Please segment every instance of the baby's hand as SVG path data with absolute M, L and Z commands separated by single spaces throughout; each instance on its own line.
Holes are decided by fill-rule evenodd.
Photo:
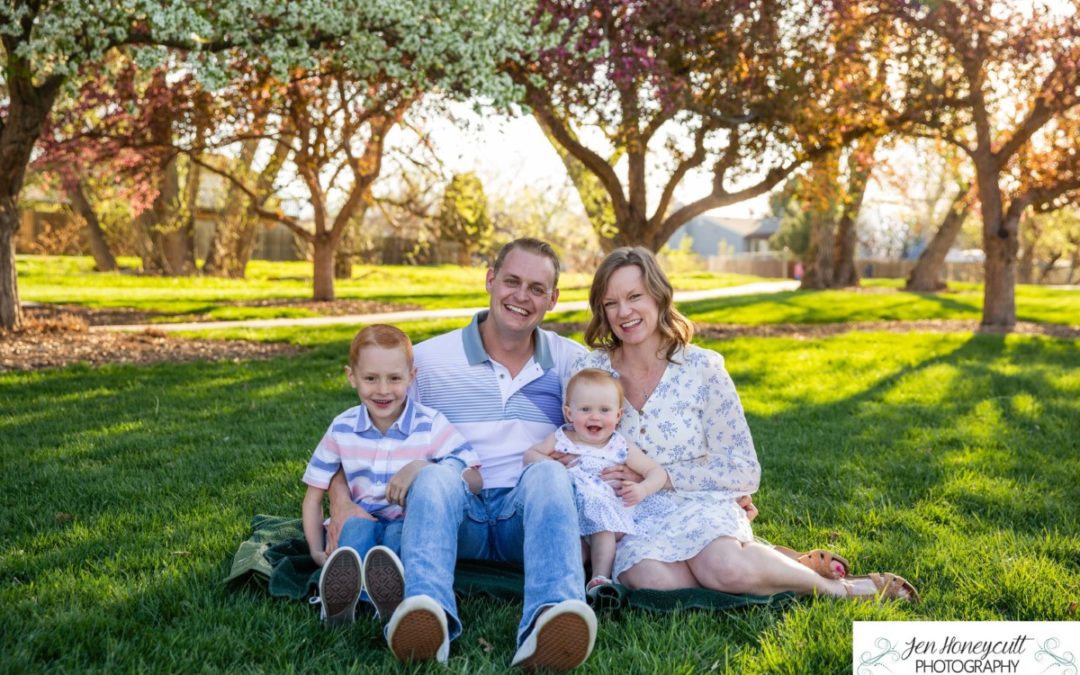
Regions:
M 623 500 L 624 505 L 629 506 L 633 506 L 637 504 L 647 496 L 645 489 L 641 483 L 628 483 L 623 486 L 619 493 Z

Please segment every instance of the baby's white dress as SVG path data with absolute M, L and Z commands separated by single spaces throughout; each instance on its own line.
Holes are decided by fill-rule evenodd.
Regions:
M 625 438 L 618 432 L 614 432 L 604 447 L 600 448 L 575 443 L 566 435 L 565 430 L 573 430 L 572 425 L 567 424 L 555 431 L 555 451 L 576 455 L 578 459 L 567 470 L 574 483 L 581 536 L 586 536 L 602 531 L 608 531 L 629 534 L 635 533 L 637 529 L 634 525 L 633 508 L 624 506 L 622 500 L 615 492 L 613 488 L 602 480 L 600 472 L 609 466 L 626 463 L 628 448 Z

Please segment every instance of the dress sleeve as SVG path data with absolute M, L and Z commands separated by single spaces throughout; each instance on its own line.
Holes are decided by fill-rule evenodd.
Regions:
M 705 490 L 722 492 L 733 498 L 755 492 L 759 485 L 760 469 L 749 428 L 734 383 L 724 367 L 722 356 L 710 350 L 698 350 L 693 358 L 687 362 L 699 371 L 698 388 L 691 396 L 701 416 L 700 422 L 704 437 L 705 454 L 688 460 L 673 462 L 666 467 L 674 489 L 682 491 Z

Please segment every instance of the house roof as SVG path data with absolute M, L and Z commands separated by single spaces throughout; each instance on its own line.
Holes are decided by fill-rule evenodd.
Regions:
M 694 218 L 688 224 L 693 224 L 697 227 L 714 227 L 723 229 L 745 238 L 767 238 L 777 231 L 779 227 L 779 219 L 775 217 L 761 218 L 733 218 L 702 215 Z

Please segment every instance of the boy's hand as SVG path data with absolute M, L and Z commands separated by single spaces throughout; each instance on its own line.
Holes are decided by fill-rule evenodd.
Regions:
M 414 460 L 398 471 L 395 474 L 387 485 L 385 496 L 388 502 L 404 507 L 408 491 L 417 474 L 431 463 L 425 460 Z
M 325 551 L 319 551 L 311 551 L 311 555 L 316 565 L 320 567 L 324 566 L 328 556 Z

